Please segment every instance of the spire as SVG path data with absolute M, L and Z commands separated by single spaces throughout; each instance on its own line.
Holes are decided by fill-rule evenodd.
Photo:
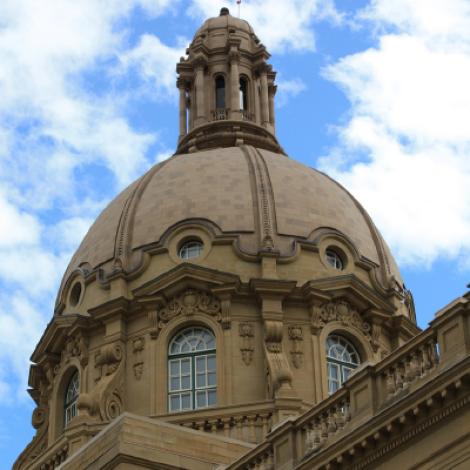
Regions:
M 274 98 L 276 92 L 275 79 L 276 74 L 267 62 L 270 56 L 265 47 L 259 40 L 250 25 L 244 20 L 231 16 L 228 8 L 222 8 L 218 17 L 208 19 L 196 33 L 192 42 L 186 52 L 187 57 L 182 57 L 177 65 L 178 80 L 177 85 L 180 94 L 179 105 L 179 135 L 177 153 L 187 153 L 207 148 L 228 147 L 246 144 L 279 152 L 283 152 L 275 137 Z

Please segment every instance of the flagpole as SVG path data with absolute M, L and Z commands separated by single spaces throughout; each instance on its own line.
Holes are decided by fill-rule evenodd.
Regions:
M 240 14 L 241 0 L 237 0 L 238 10 L 238 18 L 240 18 Z

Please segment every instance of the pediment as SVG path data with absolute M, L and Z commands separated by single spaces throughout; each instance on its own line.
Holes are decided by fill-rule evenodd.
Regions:
M 33 353 L 31 356 L 31 361 L 35 363 L 40 362 L 43 355 L 47 353 L 50 354 L 60 354 L 63 344 L 70 333 L 72 329 L 85 327 L 88 323 L 91 317 L 79 314 L 70 314 L 68 315 L 55 315 L 48 325 Z
M 241 282 L 239 276 L 205 267 L 199 266 L 189 263 L 182 263 L 171 270 L 149 281 L 143 285 L 133 290 L 133 295 L 137 301 L 146 302 L 158 301 L 159 298 L 168 299 L 177 295 L 189 289 L 205 291 L 217 291 L 221 292 L 225 290 L 233 292 L 237 290 Z
M 304 284 L 301 289 L 305 293 L 311 291 L 316 293 L 320 292 L 327 295 L 330 300 L 344 300 L 355 306 L 361 312 L 373 311 L 375 312 L 379 311 L 385 314 L 394 314 L 394 309 L 389 301 L 376 293 L 375 291 L 353 274 L 346 275 L 310 281 Z

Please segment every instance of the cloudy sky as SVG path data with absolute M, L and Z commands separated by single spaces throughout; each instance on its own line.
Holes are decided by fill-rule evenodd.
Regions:
M 26 393 L 29 355 L 50 317 L 58 284 L 70 256 L 96 216 L 114 195 L 156 162 L 166 159 L 175 148 L 178 121 L 174 66 L 200 23 L 226 5 L 236 14 L 235 1 L 200 0 L 0 0 L 0 462 L 0 468 L 7 468 L 33 434 L 29 426 L 32 402 Z M 273 56 L 271 61 L 278 72 L 277 129 L 280 141 L 292 157 L 329 173 L 350 189 L 372 215 L 399 262 L 406 284 L 414 291 L 420 326 L 425 327 L 435 311 L 465 291 L 470 278 L 470 6 L 469 0 L 242 0 L 241 16 L 249 20 Z

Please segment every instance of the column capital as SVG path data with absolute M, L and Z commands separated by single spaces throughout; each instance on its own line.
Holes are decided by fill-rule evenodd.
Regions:
M 206 57 L 200 55 L 196 57 L 192 60 L 192 62 L 193 68 L 196 70 L 200 69 L 204 69 L 207 65 L 208 62 Z
M 185 90 L 188 88 L 189 84 L 188 80 L 185 79 L 181 77 L 178 77 L 176 83 L 177 88 L 181 90 Z

